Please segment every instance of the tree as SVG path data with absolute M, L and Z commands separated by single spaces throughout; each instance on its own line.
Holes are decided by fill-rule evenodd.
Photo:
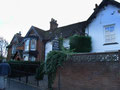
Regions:
M 5 58 L 7 54 L 7 50 L 6 47 L 8 46 L 8 42 L 2 37 L 0 37 L 0 59 L 3 59 L 4 56 Z

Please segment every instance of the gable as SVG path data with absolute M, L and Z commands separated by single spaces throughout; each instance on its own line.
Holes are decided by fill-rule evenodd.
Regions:
M 18 43 L 18 41 L 17 37 L 14 36 L 11 42 L 13 44 L 14 43 Z
M 43 36 L 38 32 L 42 31 L 39 29 L 39 31 L 36 27 L 32 26 L 27 33 L 25 37 L 25 38 L 33 36 L 35 36 L 40 37 L 38 38 L 42 41 L 43 40 Z
M 30 29 L 27 33 L 25 37 L 28 37 L 32 35 L 39 36 L 35 33 L 35 29 L 34 31 L 31 27 Z
M 104 25 L 115 24 L 115 23 L 120 21 L 120 11 L 119 13 L 120 8 L 118 8 L 112 5 L 108 5 L 103 8 L 101 10 L 96 16 L 96 18 L 94 18 L 90 24 L 89 25 L 89 26 L 93 25 L 96 26 L 94 24 L 98 23 L 96 24 L 100 25 L 98 24 Z
M 93 13 L 92 14 L 88 19 L 86 25 L 87 26 L 97 17 L 98 13 L 102 11 L 104 8 L 105 7 L 109 5 L 111 5 L 117 8 L 120 8 L 120 3 L 116 1 L 112 0 L 103 0 L 100 4 L 100 5 L 95 8 Z

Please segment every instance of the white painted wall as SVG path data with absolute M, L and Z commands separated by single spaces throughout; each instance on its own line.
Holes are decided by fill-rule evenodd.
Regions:
M 51 51 L 52 51 L 52 41 L 48 42 L 47 42 L 45 46 L 45 62 L 47 58 L 47 54 Z
M 47 58 L 47 54 L 51 51 L 52 51 L 52 41 L 48 42 L 47 42 L 45 46 L 45 62 Z M 64 39 L 63 41 L 63 45 L 65 48 L 69 48 L 70 47 L 69 43 L 69 39 Z
M 63 46 L 68 49 L 69 47 L 70 49 L 69 41 L 71 40 L 67 39 L 64 39 L 63 42 Z
M 107 6 L 102 10 L 101 11 L 93 21 L 89 25 L 86 29 L 86 34 L 87 32 L 90 37 L 91 35 L 92 41 L 92 52 L 98 52 L 113 51 L 120 50 L 120 13 L 118 13 L 118 10 L 120 10 L 120 8 L 114 7 L 116 6 L 109 5 Z M 102 45 L 105 43 L 104 38 L 104 27 L 105 25 L 109 25 L 111 24 L 115 24 L 115 30 L 116 38 L 116 42 L 119 44 L 107 45 Z M 110 14 L 115 13 L 112 15 Z

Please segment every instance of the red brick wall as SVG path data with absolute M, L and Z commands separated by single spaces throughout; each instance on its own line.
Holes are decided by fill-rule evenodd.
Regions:
M 106 63 L 106 62 L 83 63 L 74 63 L 70 61 L 71 62 L 66 62 L 62 68 L 61 67 L 60 74 L 60 90 L 119 90 L 120 88 L 120 63 L 118 62 L 110 62 Z M 58 90 L 58 72 L 55 80 L 55 81 L 53 85 L 54 90 Z
M 45 52 L 45 47 L 44 43 L 39 40 L 41 39 L 38 39 L 37 44 L 37 49 L 39 53 L 37 59 L 39 61 L 44 60 Z

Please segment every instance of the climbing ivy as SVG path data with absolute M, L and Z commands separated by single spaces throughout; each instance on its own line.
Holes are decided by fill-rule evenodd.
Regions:
M 49 89 L 52 89 L 52 85 L 54 81 L 56 76 L 57 68 L 62 66 L 64 61 L 66 60 L 67 55 L 65 53 L 58 51 L 50 51 L 52 52 L 48 53 L 46 65 L 46 67 L 47 71 L 46 69 L 48 76 L 48 85 Z
M 63 38 L 59 38 L 59 47 L 61 51 L 63 47 L 63 41 L 64 39 Z

